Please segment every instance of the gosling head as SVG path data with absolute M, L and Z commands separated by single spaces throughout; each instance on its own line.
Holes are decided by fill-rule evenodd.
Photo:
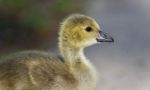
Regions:
M 83 48 L 100 42 L 113 42 L 114 40 L 113 38 L 106 33 L 103 32 L 98 24 L 94 19 L 88 16 L 77 14 L 73 14 L 75 15 L 72 15 L 67 18 L 62 22 L 60 30 L 61 30 L 59 34 L 60 35 L 59 40 L 60 40 L 60 44 L 64 44 L 79 48 Z

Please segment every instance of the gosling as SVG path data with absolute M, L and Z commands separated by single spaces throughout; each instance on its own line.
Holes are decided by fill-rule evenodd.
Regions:
M 94 67 L 88 59 L 84 56 L 83 49 L 88 46 L 95 44 L 99 42 L 113 42 L 113 38 L 111 37 L 107 34 L 101 31 L 100 27 L 99 26 L 95 20 L 88 16 L 78 14 L 75 14 L 71 15 L 62 22 L 60 27 L 59 38 L 59 47 L 61 55 L 61 58 L 54 56 L 47 52 L 37 51 L 25 51 L 8 56 L 0 61 L 0 90 L 94 90 L 96 89 L 97 77 L 97 73 Z

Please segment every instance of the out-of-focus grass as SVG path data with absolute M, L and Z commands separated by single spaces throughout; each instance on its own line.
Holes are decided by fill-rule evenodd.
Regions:
M 54 45 L 53 42 L 56 38 L 59 25 L 60 21 L 69 14 L 72 13 L 78 13 L 83 12 L 83 8 L 85 3 L 85 0 L 75 0 L 77 1 L 71 0 L 0 0 L 0 52 L 8 51 L 12 49 L 16 50 L 17 49 L 34 49 L 36 48 L 41 49 L 50 47 L 50 45 Z M 48 43 L 52 42 L 51 43 L 51 44 Z

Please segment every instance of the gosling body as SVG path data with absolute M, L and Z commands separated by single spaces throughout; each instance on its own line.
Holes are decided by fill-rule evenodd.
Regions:
M 10 56 L 5 58 L 0 61 L 0 90 L 95 90 L 96 88 L 97 78 L 97 74 L 96 70 L 89 60 L 84 56 L 83 49 L 88 46 L 89 46 L 98 42 L 100 38 L 100 32 L 99 34 L 100 28 L 96 21 L 88 16 L 77 14 L 70 16 L 63 21 L 60 27 L 59 38 L 59 47 L 62 59 L 59 58 L 47 52 L 39 51 L 25 51 L 10 55 Z M 104 37 L 107 38 L 108 40 L 108 37 Z

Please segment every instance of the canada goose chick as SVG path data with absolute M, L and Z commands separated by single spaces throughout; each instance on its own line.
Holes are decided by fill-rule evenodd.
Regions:
M 99 26 L 95 20 L 87 16 L 78 14 L 74 14 L 65 19 L 62 23 L 60 28 L 59 39 L 59 48 L 62 56 L 62 60 L 54 56 L 49 54 L 48 52 L 32 51 L 28 51 L 22 52 L 12 55 L 8 58 L 1 60 L 0 65 L 0 90 L 94 90 L 96 86 L 97 78 L 96 71 L 92 64 L 91 64 L 89 60 L 87 60 L 83 53 L 83 49 L 88 46 L 95 44 L 98 42 L 112 42 L 113 40 L 112 38 L 107 35 L 107 34 L 102 32 Z

